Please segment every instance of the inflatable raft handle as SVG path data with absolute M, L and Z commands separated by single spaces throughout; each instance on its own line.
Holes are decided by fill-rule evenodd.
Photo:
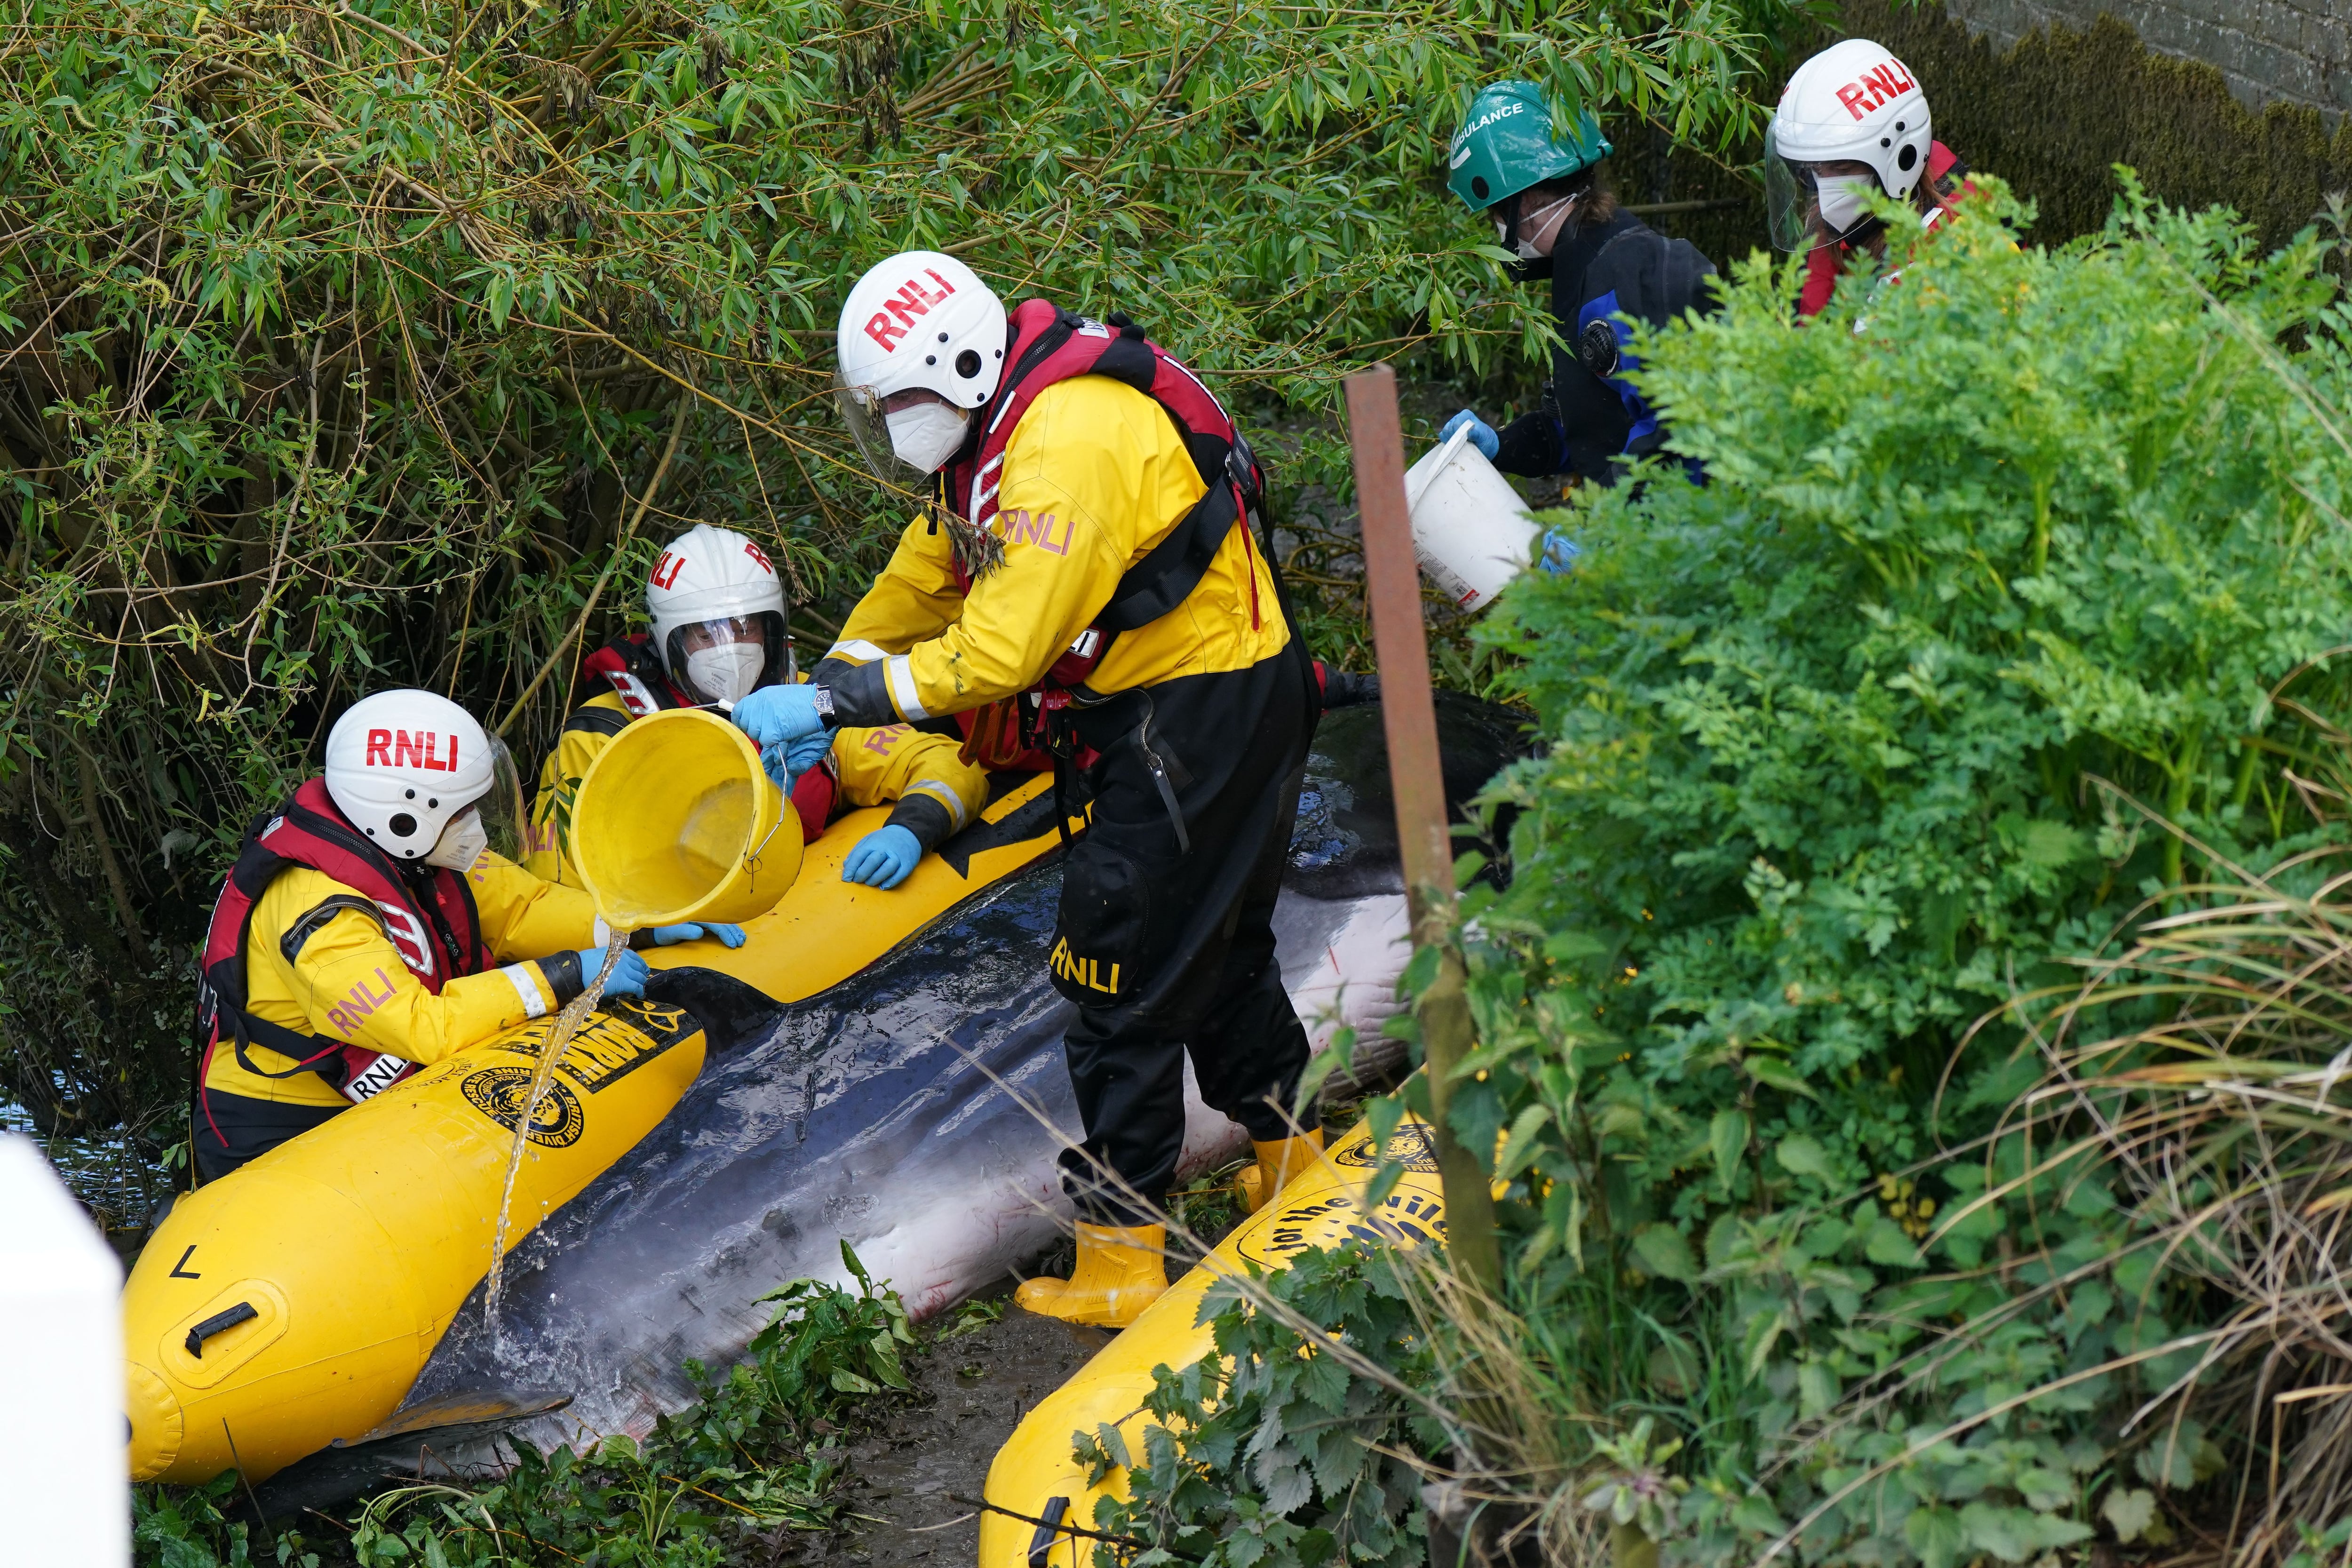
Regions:
M 189 1330 L 184 1342 L 184 1348 L 190 1356 L 201 1359 L 203 1341 L 238 1324 L 258 1317 L 257 1310 L 249 1302 L 241 1302 L 196 1324 Z
M 1067 1497 L 1056 1495 L 1049 1499 L 1044 1507 L 1029 1548 L 1026 1561 L 1029 1568 L 1050 1568 L 1049 1556 L 1053 1548 L 1065 1533 L 1061 1527 L 1071 1504 Z

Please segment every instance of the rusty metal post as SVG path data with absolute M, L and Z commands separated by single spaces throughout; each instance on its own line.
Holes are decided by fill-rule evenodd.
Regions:
M 1345 385 L 1363 541 L 1363 552 L 1402 857 L 1415 947 L 1435 947 L 1440 953 L 1436 978 L 1416 1001 L 1433 1130 L 1444 1194 L 1449 1254 L 1460 1273 L 1492 1293 L 1500 1275 L 1491 1192 L 1482 1161 L 1455 1139 L 1448 1120 L 1453 1069 L 1475 1047 L 1464 963 L 1455 939 L 1454 858 L 1435 721 L 1419 575 L 1403 483 L 1403 457 L 1393 372 L 1383 364 L 1346 377 Z

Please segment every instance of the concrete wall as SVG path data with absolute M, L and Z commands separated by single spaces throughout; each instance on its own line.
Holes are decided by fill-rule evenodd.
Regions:
M 2027 32 L 2056 23 L 2083 32 L 2105 11 L 2131 26 L 2151 51 L 2205 61 L 2221 70 L 2235 96 L 2252 109 L 2280 100 L 2319 109 L 2332 129 L 2352 106 L 2352 0 L 1948 0 L 1948 13 L 2005 49 Z

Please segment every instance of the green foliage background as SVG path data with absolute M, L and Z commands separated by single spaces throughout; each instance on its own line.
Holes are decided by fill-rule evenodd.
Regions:
M 1673 462 L 1551 517 L 1584 547 L 1575 572 L 1520 578 L 1477 630 L 1528 685 L 1546 749 L 1488 786 L 1507 818 L 1508 889 L 1461 879 L 1477 1049 L 1455 1069 L 1451 1116 L 1463 1147 L 1492 1156 L 1507 1278 L 1493 1303 L 1423 1294 L 1402 1337 L 1361 1291 L 1255 1331 L 1230 1389 L 1208 1368 L 1162 1379 L 1154 1410 L 1178 1440 L 1145 1448 L 1119 1524 L 1175 1552 L 1250 1537 L 1262 1564 L 1323 1562 L 1344 1519 L 1375 1561 L 1411 1553 L 1352 1510 L 1362 1471 L 1301 1459 L 1285 1472 L 1228 1443 L 1225 1401 L 1247 1397 L 1261 1430 L 1296 1430 L 1279 1399 L 1307 1403 L 1343 1453 L 1415 1452 L 1544 1541 L 1545 1561 L 1642 1560 L 1700 1568 L 1769 1561 L 1942 1567 L 2155 1544 L 2262 1516 L 2247 1561 L 2276 1561 L 2339 1516 L 2339 1434 L 2258 1414 L 2338 1386 L 2341 1352 L 2298 1336 L 2305 1299 L 2336 1300 L 2338 1238 L 2294 1250 L 2309 1192 L 2340 1189 L 2341 917 L 2308 901 L 2333 873 L 2347 766 L 2346 627 L 2352 626 L 2352 321 L 2315 232 L 2271 252 L 2231 213 L 2162 207 L 2130 177 L 2105 229 L 2058 249 L 2014 245 L 2031 216 L 1989 178 L 1969 213 L 1899 258 L 1899 283 L 1853 277 L 1822 319 L 1796 321 L 1794 264 L 1738 266 L 1718 313 L 1642 336 L 1643 378 L 1705 482 Z M 2076 999 L 2088 963 L 2207 903 L 2233 911 L 2248 946 L 2127 962 L 2053 1037 L 2044 1016 Z M 1440 1432 L 1406 1431 L 1388 1383 L 1317 1364 L 1339 1342 L 1430 1395 Z M 2315 1087 L 2277 1125 L 2200 1086 L 2299 1072 Z M 1366 1114 L 1381 1134 L 1429 1099 L 1418 1079 Z M 2201 1110 L 2173 1113 L 2126 1069 L 2143 1068 Z M 1321 1258 L 1295 1270 L 1310 1294 L 1349 1266 Z M 1262 1319 L 1291 1295 L 1288 1280 L 1256 1292 Z
M 698 518 L 751 529 L 787 567 L 802 639 L 822 644 L 885 551 L 905 504 L 850 468 L 825 399 L 833 310 L 849 279 L 899 247 L 949 247 L 1003 289 L 1135 314 L 1276 439 L 1286 489 L 1342 481 L 1329 411 L 1339 370 L 1407 353 L 1469 374 L 1534 359 L 1541 330 L 1440 182 L 1444 138 L 1475 87 L 1506 70 L 1535 73 L 1698 145 L 1724 145 L 1754 125 L 1748 64 L 1784 1 L 1674 0 L 1600 13 L 1537 3 L 1433 0 L 1361 10 L 1111 0 L 1057 5 L 784 0 L 644 6 L 623 0 L 362 0 L 358 5 L 19 0 L 0 71 L 0 1081 L 48 1130 L 131 1125 L 152 1147 L 175 1141 L 190 953 L 220 870 L 246 823 L 299 775 L 331 715 L 366 689 L 407 682 L 448 691 L 500 722 L 528 766 L 565 707 L 572 661 L 626 612 L 651 550 Z M 1314 602 L 1317 637 L 1344 653 L 1356 635 L 1348 589 Z
M 1786 269 L 1740 268 L 1720 315 L 1658 336 L 1647 377 L 1707 482 L 1669 472 L 1571 513 L 1587 550 L 1575 574 L 1517 585 L 1484 630 L 1525 660 L 1551 752 L 1505 775 L 1492 794 L 1517 808 L 1511 890 L 1469 897 L 1480 1048 L 1454 1102 L 1466 1146 L 1496 1150 L 1520 1301 L 1563 1339 L 1583 1409 L 1669 1414 L 1700 1486 L 1674 1537 L 1685 1560 L 1738 1561 L 1799 1524 L 1807 1561 L 2014 1562 L 2155 1517 L 2140 1482 L 2184 1492 L 2263 1435 L 2123 1419 L 2199 1363 L 2173 1337 L 2203 1324 L 2201 1287 L 2156 1257 L 2095 1159 L 2061 1159 L 2002 1121 L 2048 1066 L 2003 1008 L 2040 986 L 2073 991 L 2076 960 L 2243 868 L 2259 873 L 2324 837 L 2297 778 L 2326 777 L 2352 604 L 2349 319 L 2313 235 L 2270 253 L 2231 214 L 2159 208 L 2131 180 L 2105 230 L 2063 249 L 2017 248 L 2005 234 L 2026 221 L 2000 188 L 1874 292 L 1857 279 L 1816 325 L 1791 322 Z

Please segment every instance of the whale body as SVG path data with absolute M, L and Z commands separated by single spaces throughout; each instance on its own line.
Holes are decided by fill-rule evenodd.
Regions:
M 736 976 L 681 968 L 656 977 L 651 998 L 689 1009 L 704 1025 L 710 1054 L 701 1074 L 663 1121 L 583 1191 L 542 1222 L 509 1258 L 494 1325 L 478 1288 L 415 1382 L 404 1409 L 421 1412 L 488 1398 L 522 1412 L 570 1402 L 514 1429 L 542 1447 L 592 1435 L 644 1433 L 696 1396 L 682 1363 L 729 1364 L 769 1319 L 761 1298 L 795 1278 L 849 1284 L 843 1242 L 921 1319 L 945 1310 L 1052 1248 L 1072 1219 L 1056 1177 L 1055 1156 L 1080 1133 L 1060 1040 L 1073 1012 L 1045 973 L 1062 875 L 1057 853 L 976 893 L 867 968 L 802 1001 L 781 1006 Z M 1410 947 L 1380 710 L 1373 705 L 1326 713 L 1313 748 L 1276 926 L 1284 983 L 1318 1051 L 1346 1025 L 1360 1036 L 1352 1069 L 1360 1079 L 1393 1068 L 1403 1047 L 1381 1037 Z M 1441 692 L 1440 727 L 1449 795 L 1458 807 L 1517 751 L 1517 723 L 1508 711 Z M 1233 1158 L 1246 1146 L 1239 1127 L 1201 1104 L 1187 1071 L 1187 1128 L 1180 1180 Z

